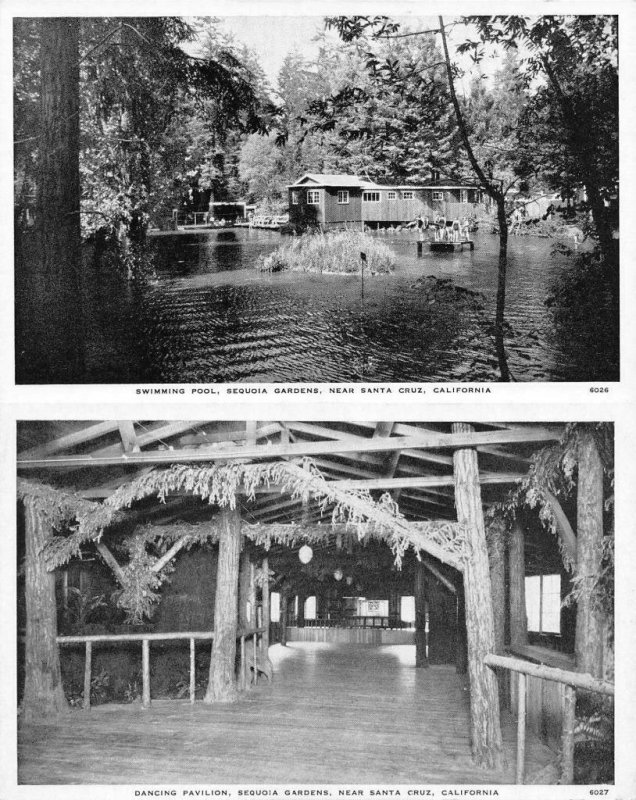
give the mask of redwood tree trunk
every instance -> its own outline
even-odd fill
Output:
[[[426,616],[426,583],[424,573],[424,565],[418,560],[416,564],[414,588],[415,620],[416,667],[428,667],[428,661],[426,651],[426,632],[425,628]]]
[[[471,557],[466,565],[464,576],[471,714],[471,740],[474,761],[479,765],[490,768],[501,768],[503,761],[498,688],[495,673],[482,662],[487,654],[495,652],[495,642],[491,586],[485,530],[480,488],[477,452],[472,448],[462,448],[454,451],[455,498],[458,522],[467,527],[470,532]],[[453,433],[468,433],[474,430],[468,423],[452,423]]]
[[[602,555],[603,527],[603,476],[601,460],[592,433],[584,430],[580,435],[578,450],[577,525],[577,576],[582,577],[581,594],[577,603],[577,616],[575,649],[578,671],[591,673],[594,677],[601,678],[603,674],[602,656],[603,652],[603,615],[594,602],[593,591],[593,583],[600,570]]]
[[[37,382],[74,382],[83,378],[83,356],[84,334],[82,321],[80,203],[79,150],[79,50],[78,43],[79,21],[75,18],[44,18],[40,20],[41,40],[41,144],[39,155],[37,228],[39,233],[39,253],[36,276],[31,276],[32,297],[27,300],[35,309],[38,340],[35,344],[32,365],[22,364],[20,369],[32,371]],[[28,276],[17,276],[17,281],[29,280]]]
[[[236,639],[238,623],[238,585],[241,532],[241,519],[239,509],[222,509],[220,513],[220,530],[217,581],[215,600],[214,637],[212,648],[208,688],[203,702],[235,702],[238,696],[235,670],[236,648]]]
[[[55,591],[55,578],[53,572],[48,571],[41,554],[49,529],[31,501],[25,500],[26,527],[26,579],[25,583],[26,605],[25,683],[21,717],[27,722],[37,720],[46,715],[55,714],[69,710],[62,686],[58,645],[56,641],[57,633],[57,615]]]
[[[516,521],[510,534],[509,553],[510,609],[510,642],[513,647],[526,645],[528,640],[527,633],[528,628],[525,595],[525,561],[524,532],[522,526]]]

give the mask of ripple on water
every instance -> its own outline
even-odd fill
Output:
[[[268,253],[281,242],[277,234],[237,231],[237,242],[218,243],[210,236],[160,237],[153,243],[159,255],[157,280],[134,305],[134,326],[128,338],[137,350],[141,374],[130,379],[163,382],[238,382],[242,381],[329,382],[370,381],[403,382],[497,380],[498,370],[492,338],[483,321],[494,317],[497,275],[497,237],[478,235],[475,252],[417,258],[414,237],[383,237],[398,253],[395,275],[367,277],[362,298],[360,276],[261,274],[252,268],[259,254]],[[511,328],[506,342],[510,365],[516,380],[589,380],[604,361],[603,352],[595,352],[593,341],[573,359],[571,341],[564,346],[547,313],[545,301],[552,280],[568,261],[564,255],[553,253],[550,241],[525,238],[511,241],[507,290],[507,321]],[[429,274],[481,293],[485,316],[479,319],[452,304],[437,302],[413,284],[419,278]]]

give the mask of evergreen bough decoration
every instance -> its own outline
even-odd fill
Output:
[[[49,538],[43,554],[49,569],[59,567],[80,553],[81,545],[88,541],[99,542],[106,527],[125,519],[124,511],[137,501],[155,495],[162,502],[173,492],[189,493],[220,507],[236,508],[237,494],[253,500],[260,486],[278,486],[282,492],[307,502],[311,496],[318,498],[320,510],[326,514],[331,507],[331,523],[346,526],[360,542],[366,537],[382,539],[390,548],[399,569],[407,549],[412,546],[417,556],[430,544],[444,561],[459,565],[468,555],[468,537],[461,525],[445,522],[418,523],[415,527],[409,525],[388,492],[375,501],[369,491],[346,491],[329,485],[311,459],[304,459],[301,466],[292,462],[238,463],[195,465],[174,464],[167,468],[153,470],[120,487],[102,503],[96,503],[40,483],[19,479],[17,492],[22,499],[30,498],[57,531],[71,530],[70,536],[56,535]],[[127,611],[129,621],[138,622],[151,615],[162,585],[172,569],[169,563],[178,550],[200,543],[218,541],[219,529],[213,520],[199,525],[180,523],[168,526],[144,525],[121,543],[129,555],[128,564],[118,569],[117,578],[122,586],[116,602]],[[330,536],[330,525],[325,525],[324,533],[315,526],[308,530],[304,525],[244,525],[242,532],[256,544],[268,549],[273,541],[292,546],[299,541],[321,541]],[[159,553],[159,559],[150,555],[148,547]]]

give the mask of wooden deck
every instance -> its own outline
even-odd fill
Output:
[[[414,646],[361,646],[295,642],[287,647],[273,646],[270,652],[276,671],[272,685],[262,681],[234,705],[191,705],[186,701],[155,701],[145,712],[139,705],[94,707],[90,712],[76,711],[57,724],[23,726],[19,735],[19,783],[24,784],[205,784],[209,785],[322,784],[374,785],[479,784],[513,783],[514,765],[514,727],[511,721],[504,727],[509,766],[504,773],[482,772],[471,765],[468,726],[468,698],[465,677],[457,675],[453,667],[414,668]],[[528,744],[527,773],[536,772],[551,761],[552,753],[535,741]]]

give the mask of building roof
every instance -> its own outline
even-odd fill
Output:
[[[426,184],[409,185],[405,184],[394,185],[374,182],[355,175],[342,174],[306,173],[293,184],[287,187],[291,189],[310,186],[317,188],[331,187],[358,188],[376,190],[432,190],[479,188],[477,184],[471,183],[430,182]]]

